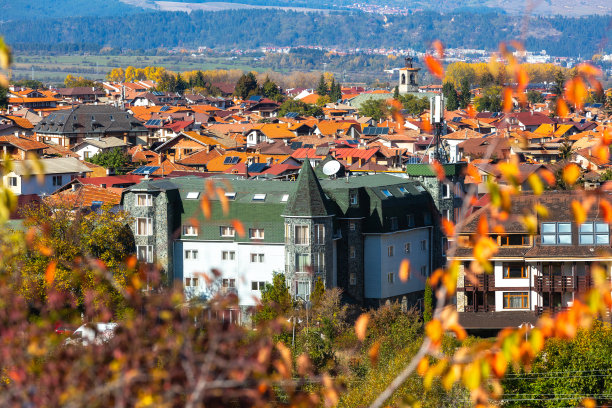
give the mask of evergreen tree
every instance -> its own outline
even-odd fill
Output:
[[[262,86],[262,94],[266,97],[274,100],[278,100],[281,96],[280,91],[278,85],[274,82],[270,80],[268,76],[266,76],[266,78]]]
[[[332,102],[335,102],[342,99],[341,83],[332,83],[332,86],[330,90],[330,98]]]
[[[191,78],[192,83],[191,87],[200,87],[205,88],[207,87],[207,83],[202,71],[198,70],[195,75]]]
[[[323,96],[328,95],[329,90],[325,81],[324,75],[321,75],[320,78],[319,82],[316,89],[316,93],[320,96]]]
[[[236,85],[234,94],[244,99],[253,94],[258,90],[258,85],[255,76],[251,71],[247,73],[242,75],[239,79]]]
[[[555,94],[554,101],[555,101],[555,103],[557,98],[562,96],[564,92],[565,78],[563,71],[559,70],[554,75],[555,79],[554,84],[552,89],[552,93]]]
[[[107,169],[114,169],[115,173],[120,175],[122,174],[126,174],[129,169],[128,166],[130,166],[131,160],[129,156],[119,148],[115,148],[104,152],[100,152],[89,158],[86,161],[103,167]]]
[[[8,89],[4,87],[0,86],[0,109],[5,109],[8,105]]]
[[[459,101],[459,106],[461,109],[465,109],[471,102],[471,88],[469,82],[467,78],[463,78],[461,82],[461,93]]]
[[[293,301],[289,292],[289,290],[285,282],[285,278],[284,274],[274,274],[272,284],[267,284],[265,288],[261,291],[261,306],[253,316],[253,320],[256,324],[261,322],[274,320],[278,317],[288,315],[290,310],[293,308]]]
[[[174,91],[177,92],[182,93],[188,88],[188,84],[186,82],[178,72],[177,74],[175,83],[175,87]]]
[[[445,82],[443,85],[442,92],[444,96],[447,110],[452,111],[458,109],[459,105],[459,97],[456,90],[454,86],[451,82]]]
[[[399,92],[399,86],[395,86],[393,96],[394,99],[399,100],[400,95]]]

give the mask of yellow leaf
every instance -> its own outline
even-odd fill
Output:
[[[433,319],[426,324],[425,328],[425,332],[428,337],[435,343],[439,342],[443,335],[443,331],[441,322],[437,319]]]
[[[423,376],[425,375],[429,367],[429,361],[427,357],[422,357],[417,366],[416,371],[418,375]]]
[[[361,342],[365,339],[367,328],[369,321],[369,315],[368,313],[364,313],[359,316],[359,317],[355,323],[355,332],[357,337]]]
[[[470,390],[474,390],[480,386],[481,378],[481,369],[479,361],[475,361],[467,365],[464,370],[463,375],[463,382],[466,387]]]
[[[566,183],[570,185],[574,185],[580,175],[580,168],[574,163],[570,163],[564,167],[563,174],[563,178]]]
[[[571,204],[572,210],[574,217],[575,222],[579,225],[580,225],[586,221],[587,215],[582,205],[579,201],[575,200],[573,200]]]
[[[399,277],[402,282],[407,282],[410,277],[410,263],[408,259],[403,259],[400,266],[399,273]]]
[[[540,178],[534,173],[533,173],[528,177],[528,181],[531,187],[534,194],[538,195],[542,194],[543,190],[543,186]]]

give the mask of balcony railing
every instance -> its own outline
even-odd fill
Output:
[[[585,292],[594,286],[591,276],[535,276],[535,289],[539,292]]]
[[[464,309],[466,313],[467,312],[494,312],[495,310],[495,305],[466,305]]]
[[[535,306],[535,311],[538,316],[542,315],[544,313],[549,313],[552,315],[554,315],[560,312],[564,311],[568,309],[568,307],[564,307],[560,306],[551,307]]]
[[[464,276],[464,286],[466,291],[491,291],[495,290],[495,280],[494,275],[488,274],[483,274],[469,278]]]

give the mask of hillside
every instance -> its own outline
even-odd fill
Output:
[[[105,47],[138,50],[151,50],[163,48],[204,46],[219,49],[254,49],[264,46],[285,46],[314,45],[345,48],[388,48],[425,50],[434,39],[440,39],[449,47],[496,49],[500,42],[522,38],[522,17],[496,14],[457,13],[450,15],[431,12],[420,12],[405,16],[382,16],[374,14],[351,12],[307,13],[291,11],[257,9],[222,11],[214,13],[199,11],[189,13],[177,12],[158,12],[115,17],[88,17],[40,20],[33,31],[31,22],[25,21],[0,23],[0,35],[5,35],[8,42],[18,49],[33,51],[42,50],[71,51],[86,50],[94,53]],[[608,16],[591,16],[582,18],[555,17],[549,18],[539,17],[531,19],[527,28],[525,44],[528,50],[539,51],[544,49],[556,56],[587,56],[596,53],[606,37],[606,30],[609,20]],[[608,42],[602,51],[612,52],[612,44]]]

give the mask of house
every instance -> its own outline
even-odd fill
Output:
[[[13,135],[18,134],[24,136],[31,136],[33,132],[34,125],[28,120],[22,117],[9,115],[0,115],[0,135]]]
[[[60,97],[69,102],[90,103],[98,101],[102,97],[106,96],[105,91],[94,87],[73,87],[71,88],[59,88],[57,91]]]
[[[11,171],[5,172],[2,177],[3,185],[8,187],[15,195],[29,195],[33,194],[42,195],[49,195],[53,193],[70,181],[78,177],[83,177],[91,171],[86,165],[82,163],[76,158],[69,157],[67,158],[57,158],[43,159],[35,161],[31,160],[22,160],[13,162]]]
[[[246,140],[246,146],[251,147],[264,142],[275,140],[283,141],[286,143],[295,138],[296,136],[289,128],[286,124],[259,124],[253,126],[251,129],[245,132]]]
[[[79,105],[68,109],[56,111],[45,118],[34,127],[34,131],[39,141],[71,148],[87,138],[101,139],[112,136],[116,137],[131,145],[145,144],[149,131],[143,124],[129,113],[116,107],[101,105]]]
[[[315,279],[320,278],[327,287],[341,287],[346,300],[364,305],[379,305],[389,300],[398,300],[413,304],[422,297],[425,281],[440,259],[437,213],[429,195],[419,183],[388,175],[359,176],[340,180],[319,180],[306,160],[296,181],[225,179],[209,178],[222,191],[229,203],[229,214],[223,214],[219,197],[209,196],[212,217],[206,221],[202,215],[200,200],[206,194],[201,177],[189,177],[144,181],[123,192],[122,204],[134,219],[134,229],[138,258],[144,262],[156,263],[164,270],[169,281],[180,282],[188,298],[207,299],[219,291],[237,293],[241,308],[235,310],[241,321],[248,321],[248,310],[255,305],[266,283],[270,283],[275,272],[285,272],[291,295],[308,301]],[[398,276],[399,266],[404,258],[410,259],[413,271],[410,278],[403,283]],[[246,232],[243,237],[234,226],[232,219],[238,219]],[[218,278],[211,274],[212,269],[223,272]],[[210,275],[210,282],[203,278],[202,274]]]
[[[226,146],[212,134],[200,134],[196,132],[180,132],[179,134],[166,142],[158,146],[155,150],[156,152],[174,162],[177,162],[182,160],[193,153],[203,150],[209,152],[216,147],[219,147],[225,150]]]
[[[105,153],[115,149],[118,149],[124,152],[127,150],[128,145],[120,139],[113,136],[100,139],[91,139],[89,138],[85,139],[80,143],[74,146],[71,150],[78,154],[80,160],[85,160],[90,158],[99,153]]]
[[[13,136],[0,136],[0,149],[4,156],[8,155],[14,160],[22,160],[26,159],[28,155],[33,155],[36,157],[42,157],[44,150],[49,146],[45,144],[25,137]]]
[[[596,262],[609,271],[612,264],[610,253],[610,227],[598,210],[600,199],[612,199],[607,192],[603,198],[598,195],[584,223],[578,225],[574,220],[571,208],[576,193],[572,191],[548,191],[541,196],[525,195],[512,200],[510,215],[506,221],[496,220],[505,230],[505,234],[493,234],[488,237],[498,245],[498,251],[490,258],[492,273],[475,273],[470,270],[470,263],[474,261],[473,244],[470,235],[475,234],[481,217],[488,217],[489,206],[477,211],[469,217],[459,234],[459,246],[452,260],[460,262],[457,293],[457,307],[460,323],[467,329],[484,335],[508,326],[518,326],[524,323],[533,323],[541,313],[555,313],[569,306],[594,285],[590,270]],[[536,233],[532,236],[526,226],[516,217],[530,210],[536,203],[548,208],[548,218],[538,217]]]

